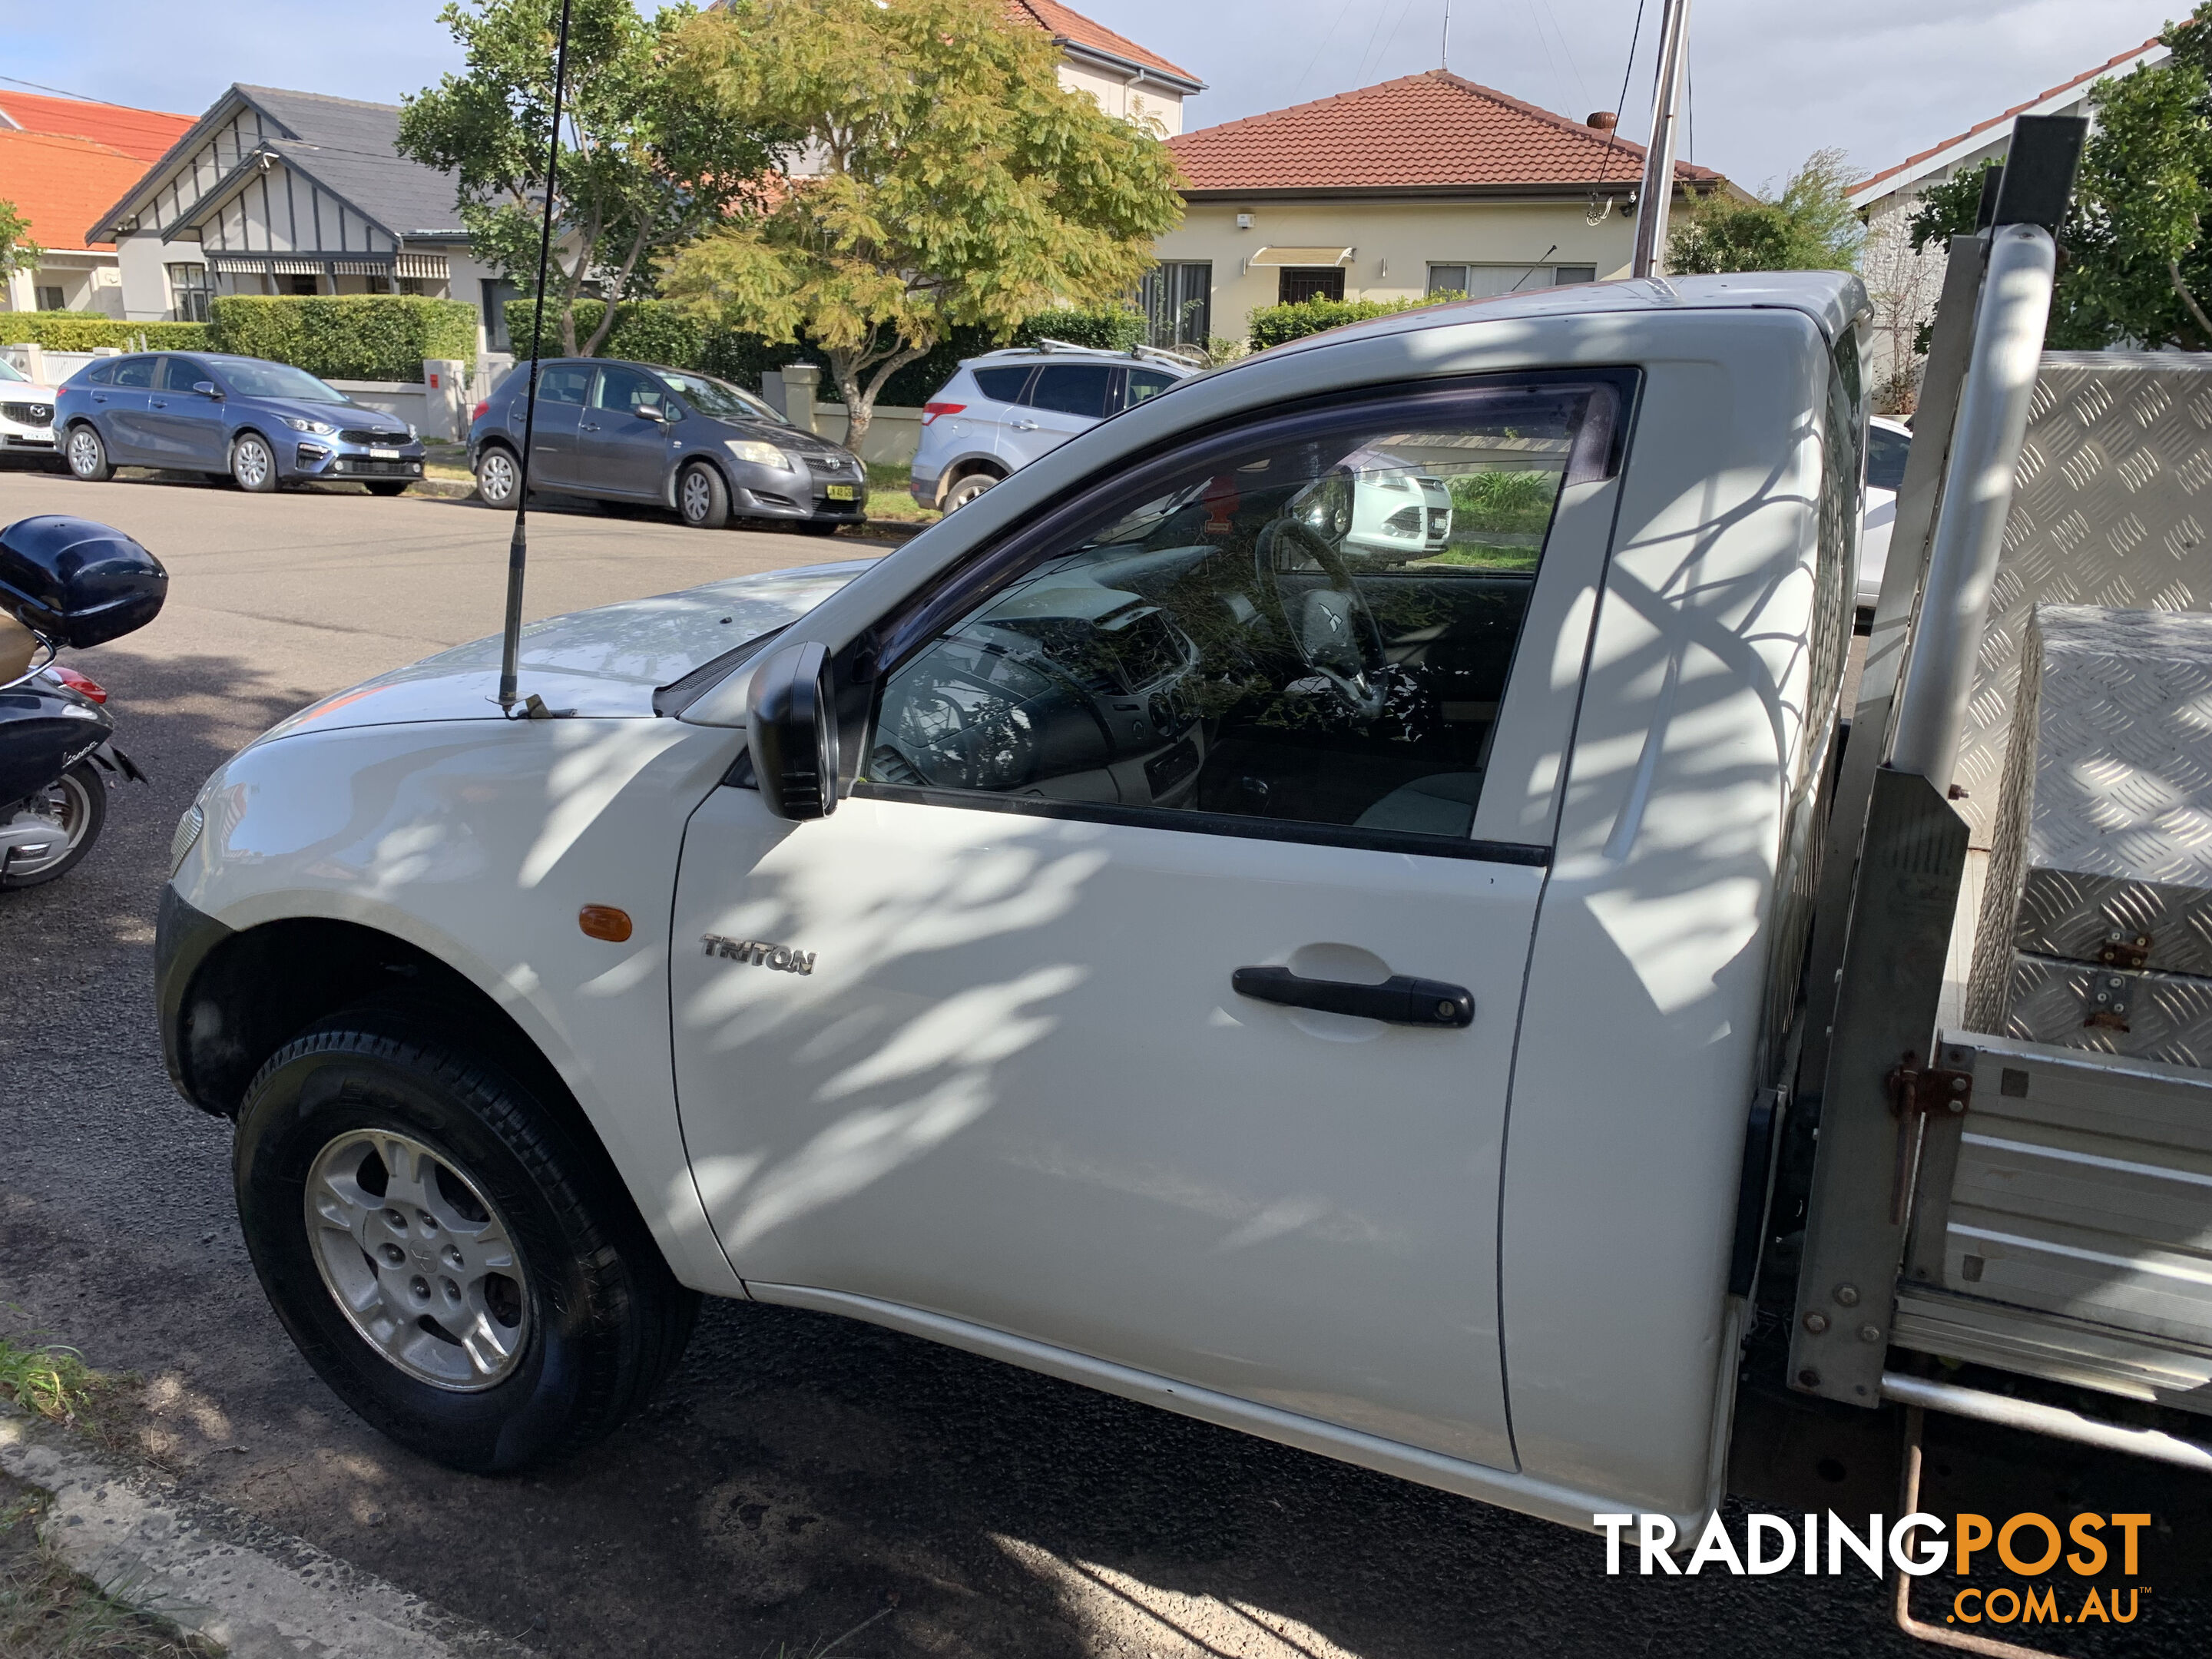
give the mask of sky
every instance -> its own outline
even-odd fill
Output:
[[[1857,0],[1842,6],[1796,0],[1695,0],[1690,15],[1690,157],[1753,189],[1782,179],[1816,149],[1841,148],[1861,173],[1881,169],[2139,44],[2183,9],[2182,0]],[[92,27],[70,7],[0,0],[0,75],[112,101],[197,114],[234,81],[391,102],[459,66],[458,51],[437,17],[441,0],[384,0],[360,12],[293,0],[231,0],[191,9],[190,27],[179,27],[175,0],[103,0]],[[1437,67],[1443,52],[1445,0],[1076,0],[1076,9],[1194,72],[1209,88],[1186,106],[1187,125],[1210,125]],[[1452,0],[1449,65],[1456,73],[1576,118],[1620,104],[1628,80],[1622,131],[1639,138],[1649,126],[1652,54],[1662,0]],[[1640,3],[1644,14],[1635,62],[1627,59]]]

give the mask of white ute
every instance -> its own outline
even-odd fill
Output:
[[[158,945],[164,1046],[180,1090],[237,1124],[238,1202],[262,1283],[305,1353],[345,1401],[398,1440],[465,1468],[511,1469],[610,1431],[678,1357],[699,1292],[842,1312],[1577,1527],[1601,1513],[1662,1511],[1692,1529],[1720,1500],[1753,1309],[1791,1290],[1755,1287],[1777,1104],[1789,1091],[1852,614],[1864,435],[1866,295],[1849,275],[1790,274],[1617,283],[1440,307],[1318,337],[1189,382],[1071,440],[880,562],[729,582],[543,623],[523,639],[522,685],[558,718],[501,719],[493,641],[386,676],[293,717],[222,766],[181,824]],[[1420,507],[1413,548],[1370,520],[1367,497]],[[1358,502],[1317,510],[1328,479],[1353,480]]]

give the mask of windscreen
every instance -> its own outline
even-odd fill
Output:
[[[27,378],[15,368],[12,364],[3,358],[0,358],[0,380],[24,382]]]
[[[761,420],[787,425],[789,422],[764,400],[720,380],[698,375],[662,372],[659,377],[697,411],[713,417]]]
[[[243,396],[276,398],[306,403],[343,404],[351,402],[345,395],[305,371],[291,366],[260,361],[221,362],[220,372],[234,393]]]

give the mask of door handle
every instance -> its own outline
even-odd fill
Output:
[[[97,403],[103,404],[108,400],[104,394],[94,393],[92,400]]]
[[[1232,988],[1237,994],[1282,1006],[1309,1008],[1401,1024],[1456,1029],[1470,1026],[1475,1014],[1473,997],[1464,988],[1441,981],[1397,975],[1378,985],[1301,977],[1283,966],[1245,966],[1232,971]]]
[[[1012,422],[1012,429],[1018,431],[1029,431],[1037,429],[1039,422],[1033,421],[1024,420]]]
[[[155,400],[151,403],[151,407],[155,409],[163,409],[167,407],[166,401]]]
[[[580,424],[580,430],[585,431],[598,432],[600,428],[597,422],[587,422]]]

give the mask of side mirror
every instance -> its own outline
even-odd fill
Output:
[[[222,401],[225,395],[219,386],[211,381],[204,380],[194,383],[191,389],[195,393],[216,401]]]
[[[761,664],[751,677],[748,711],[749,746],[754,775],[765,804],[775,815],[797,822],[825,817],[836,811],[839,746],[829,653],[823,644],[809,641],[780,649]]]
[[[643,404],[637,407],[634,412],[639,418],[656,423],[665,423],[669,418],[666,411],[658,404]]]

